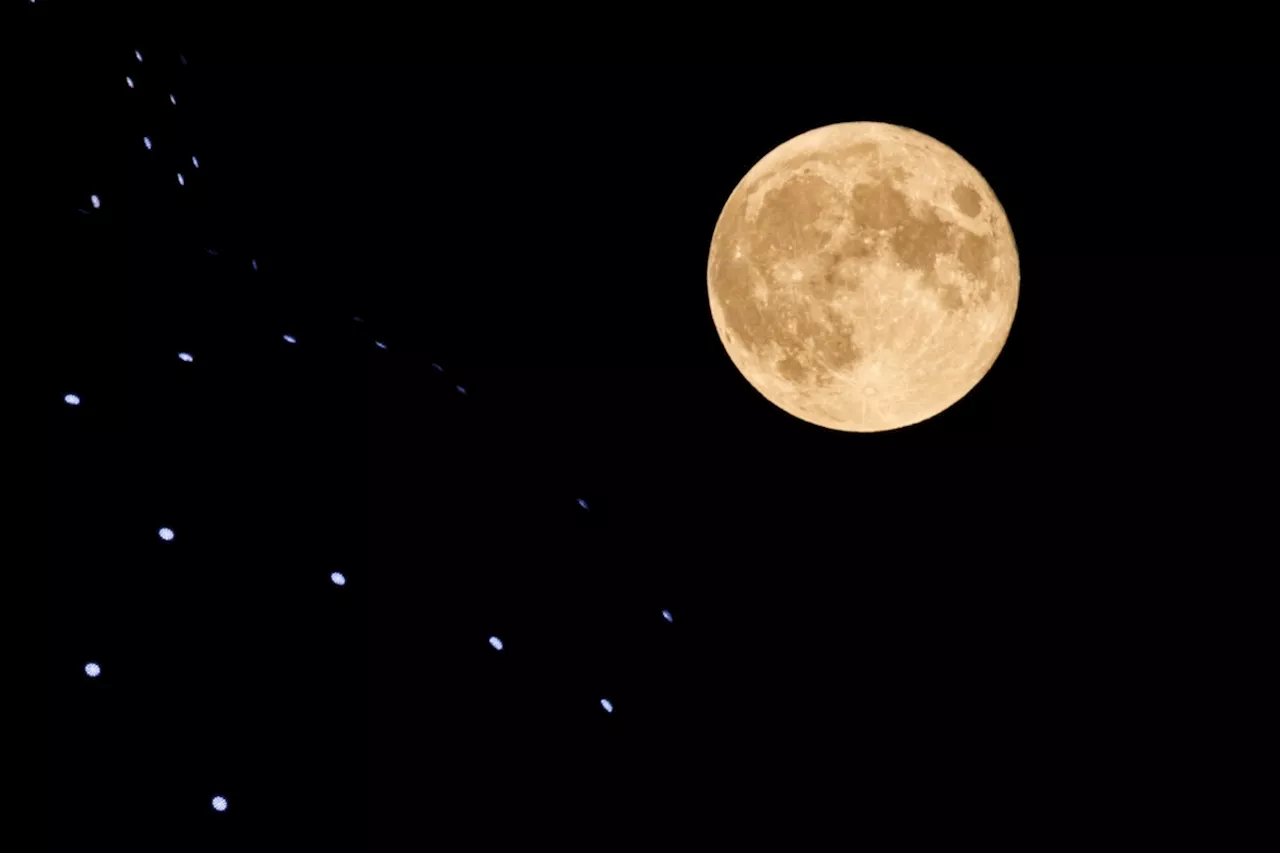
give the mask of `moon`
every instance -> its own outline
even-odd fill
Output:
[[[751,168],[731,193],[715,225],[706,271],[712,318],[726,352],[746,380],[771,403],[806,422],[835,430],[864,433],[893,430],[925,421],[955,404],[975,387],[995,362],[1010,332],[1019,298],[1019,260],[1006,212],[982,175],[956,152],[934,138],[906,127],[874,122],[852,122],[816,128],[779,145]]]

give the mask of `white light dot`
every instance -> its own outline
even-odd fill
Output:
[[[673,617],[669,611],[664,609],[662,611],[662,615],[665,620],[669,622],[669,623],[673,621]]]
[[[171,104],[176,105],[176,97],[172,94],[170,94],[169,98],[171,102]]]
[[[385,343],[379,341],[375,341],[376,346],[380,348],[381,349],[387,349],[387,347]]]
[[[177,174],[178,183],[181,185],[185,185],[185,181],[184,177],[181,172]]]
[[[607,712],[612,713],[613,709],[613,706],[610,700],[606,699],[601,699],[600,702],[602,706]]]
[[[191,159],[194,167],[199,169],[199,163],[197,157],[193,155]],[[254,263],[256,269],[256,260]]]
[[[100,199],[98,195],[94,194],[95,195],[91,195],[91,201],[92,205],[95,209],[100,208],[101,204]]]
[[[126,81],[128,85],[130,89],[134,88],[134,82],[131,77],[126,76]]]
[[[147,150],[152,150],[152,142],[148,136],[144,136],[144,144]]]
[[[488,641],[489,643],[494,649],[499,650],[503,650],[503,642],[499,638],[495,636],[491,636]]]
[[[290,344],[296,343],[296,338],[288,334],[283,335],[283,339],[287,342],[292,343]]]
[[[463,386],[459,385],[457,386],[456,387],[457,391],[465,396],[467,394],[466,390]]]
[[[228,806],[227,798],[220,796],[215,796],[212,801],[212,805],[215,810],[219,812],[227,811],[226,810]]]
[[[70,405],[75,406],[79,405],[81,401],[78,395],[72,394],[68,394],[63,397],[65,402]]]
[[[580,497],[577,501],[578,505],[585,510],[589,510],[589,506],[587,501]]]
[[[167,527],[163,527],[159,529],[158,534],[163,541],[172,541],[175,535],[173,530]]]
[[[335,585],[342,586],[346,584],[346,577],[340,572],[335,571],[331,575],[331,580]]]
[[[95,678],[99,676],[101,672],[101,667],[95,662],[90,662],[85,665],[84,670],[87,675],[92,678]]]
[[[135,50],[135,55],[137,59],[137,61],[142,62],[143,58],[140,52],[141,51]]]
[[[177,355],[182,361],[187,362],[193,362],[193,356],[189,353],[185,352],[181,352]]]

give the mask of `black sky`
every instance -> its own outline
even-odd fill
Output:
[[[411,849],[362,838],[514,840],[597,822],[679,834],[686,820],[788,826],[804,814],[837,826],[849,815],[930,815],[938,830],[996,817],[967,803],[1013,803],[1040,743],[1040,625],[1057,614],[1049,524],[1070,500],[1049,476],[1045,459],[1101,440],[1064,429],[1049,404],[1064,395],[1061,365],[1093,339],[1075,328],[1062,294],[1152,287],[1214,262],[1220,245],[1258,243],[1263,224],[1204,212],[1247,207],[1249,187],[1186,177],[1211,142],[1187,143],[1196,113],[1258,96],[1248,69],[1079,65],[971,70],[965,87],[940,67],[883,75],[862,67],[503,66],[314,62],[198,51],[175,42],[131,43],[116,36],[75,57],[44,56],[39,76],[61,129],[48,141],[50,246],[43,280],[61,343],[46,355],[50,422],[50,823],[61,843],[119,837],[151,850],[276,843],[312,849]],[[967,398],[931,421],[886,435],[838,434],[802,423],[766,403],[737,373],[720,345],[706,307],[706,252],[719,210],[742,174],[774,146],[812,127],[854,119],[901,123],[943,140],[982,172],[1006,208],[1021,256],[1021,298],[1013,332],[993,370]],[[233,807],[214,817],[207,802],[221,792]],[[86,680],[84,661],[101,660],[104,676]]]

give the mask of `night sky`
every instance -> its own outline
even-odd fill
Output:
[[[991,68],[962,90],[936,67],[882,77],[852,68],[488,67],[235,56],[113,32],[72,58],[44,55],[36,76],[69,131],[49,134],[47,212],[61,246],[43,264],[60,343],[42,354],[49,427],[49,829],[54,850],[119,840],[136,849],[402,850],[612,837],[847,838],[851,823],[870,836],[982,837],[1027,799],[1044,734],[1040,626],[1057,612],[1045,518],[1066,500],[1044,475],[1056,388],[1048,366],[1063,330],[1047,295],[1078,287],[1089,270],[1153,270],[1137,249],[1162,239],[1159,224],[1092,201],[1143,144],[1139,130],[1200,77],[1182,69]],[[740,376],[721,347],[707,309],[706,254],[718,213],[739,178],[775,145],[816,126],[855,119],[903,124],[943,140],[983,173],[1008,212],[1022,260],[1019,310],[1004,353],[973,393],[934,419],[890,434],[844,434],[807,425],[769,404]],[[1182,149],[1147,154],[1126,179],[1154,193]],[[1113,135],[1105,144],[1064,117],[1087,110]],[[55,34],[57,11],[32,7],[31,26]]]

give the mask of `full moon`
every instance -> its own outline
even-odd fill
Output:
[[[884,123],[858,122],[819,127],[781,144],[753,166],[733,190],[716,223],[708,259],[708,289],[712,317],[726,351],[746,380],[770,402],[804,421],[849,433],[887,431],[926,421],[959,401],[979,383],[1000,354],[1013,323],[1019,288],[1019,262],[1010,224],[994,193],[979,172],[951,148],[918,131]]]

